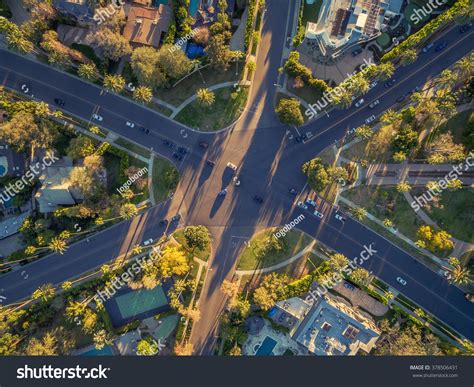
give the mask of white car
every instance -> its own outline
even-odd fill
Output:
[[[234,172],[235,171],[237,170],[237,166],[232,163],[228,162],[227,165],[227,167],[231,168]]]
[[[378,83],[379,82],[375,81],[371,83],[369,87],[369,90],[375,87],[375,85],[376,87]]]
[[[134,128],[135,126],[136,125],[132,122],[128,121],[126,122],[126,126],[131,127],[129,128]]]
[[[371,109],[378,105],[380,102],[380,100],[378,99],[376,100],[371,103],[370,102],[369,108],[371,108]]]
[[[365,122],[367,124],[371,123],[372,122],[376,119],[376,116],[374,115],[372,115],[366,119]]]
[[[304,203],[300,201],[300,202],[297,203],[297,205],[298,207],[303,209],[306,210],[308,209],[308,206]]]
[[[344,223],[346,220],[343,216],[337,213],[336,212],[335,217],[336,219]]]
[[[355,103],[355,107],[357,108],[359,107],[365,102],[364,99],[361,99]]]
[[[306,201],[307,204],[314,206],[316,206],[316,203],[313,199],[307,198]]]
[[[99,115],[94,113],[92,116],[93,119],[99,121],[99,122],[103,121],[103,117]]]
[[[147,246],[153,243],[153,239],[151,238],[147,240],[142,244],[145,246]]]
[[[407,284],[406,280],[402,279],[404,278],[398,277],[396,278],[397,282],[398,282],[403,285],[405,286]]]
[[[321,219],[322,219],[324,215],[318,211],[316,209],[314,212],[314,215],[320,218]]]

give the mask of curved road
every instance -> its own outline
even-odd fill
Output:
[[[18,270],[0,277],[0,295],[6,297],[4,305],[27,297],[40,285],[48,282],[57,284],[98,266],[129,250],[134,244],[161,235],[165,230],[159,226],[159,221],[180,213],[183,225],[202,224],[209,228],[213,237],[213,249],[210,266],[200,300],[201,320],[194,324],[191,339],[198,354],[210,354],[215,339],[218,317],[223,309],[225,298],[219,289],[223,280],[232,276],[238,256],[246,240],[260,229],[289,222],[302,212],[295,207],[295,198],[288,194],[288,187],[296,187],[305,193],[305,178],[300,171],[301,165],[345,134],[348,129],[358,126],[371,114],[379,115],[393,105],[398,97],[405,94],[471,51],[473,33],[460,35],[457,28],[447,32],[442,39],[448,41],[448,48],[439,53],[431,52],[421,55],[414,64],[397,69],[394,77],[398,82],[388,90],[380,84],[363,97],[367,103],[359,109],[334,110],[327,116],[313,120],[299,131],[313,134],[305,144],[298,144],[286,135],[288,128],[277,122],[273,109],[281,57],[293,16],[295,1],[275,0],[265,14],[256,74],[252,84],[247,107],[238,123],[229,130],[215,134],[195,132],[131,101],[52,68],[4,50],[0,51],[0,78],[4,86],[18,90],[21,83],[28,82],[34,97],[52,104],[55,97],[66,101],[65,111],[87,121],[96,112],[105,118],[102,126],[169,158],[173,152],[161,143],[165,138],[190,150],[180,165],[181,179],[173,199],[160,204],[131,220],[123,222],[70,247],[64,255],[53,254],[22,268],[29,274],[26,281]],[[348,257],[358,256],[364,245],[374,244],[377,253],[364,263],[364,267],[466,337],[474,341],[474,308],[459,289],[447,283],[444,279],[378,234],[352,219],[342,224],[334,218],[334,208],[325,202],[320,209],[325,215],[322,221],[308,212],[299,228]],[[231,184],[232,173],[226,166],[228,161],[236,165],[243,184],[237,188]],[[125,126],[127,119],[151,129],[148,135]],[[382,103],[369,112],[367,105],[378,97]],[[252,199],[255,194],[264,197],[264,204],[257,204]],[[210,144],[205,152],[198,145],[202,139]],[[225,187],[229,189],[224,199],[216,194]],[[408,283],[404,287],[395,280],[402,276]],[[215,167],[208,167],[206,159],[214,160]]]

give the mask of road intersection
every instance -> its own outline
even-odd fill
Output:
[[[306,178],[301,172],[301,165],[344,136],[348,129],[361,125],[369,114],[367,107],[334,110],[299,129],[312,135],[303,145],[289,139],[285,132],[292,129],[279,123],[274,113],[274,103],[277,91],[278,73],[288,32],[281,28],[287,22],[287,0],[277,0],[268,7],[263,23],[261,48],[257,58],[257,70],[252,84],[247,107],[238,122],[229,130],[217,133],[200,133],[187,128],[143,106],[65,73],[5,50],[0,52],[0,79],[5,87],[18,90],[21,84],[28,83],[35,98],[53,104],[55,97],[66,101],[64,111],[88,122],[94,112],[104,117],[101,126],[171,159],[172,150],[163,144],[164,139],[190,150],[179,167],[181,179],[173,198],[150,209],[130,221],[125,221],[71,246],[63,255],[53,254],[26,266],[29,280],[24,280],[17,270],[0,277],[0,294],[10,303],[26,298],[43,283],[59,284],[94,268],[130,250],[135,244],[161,235],[165,230],[158,222],[179,213],[184,221],[180,226],[202,224],[210,229],[213,239],[212,254],[209,261],[209,269],[200,300],[201,319],[193,325],[191,339],[198,354],[210,354],[215,337],[219,316],[224,306],[225,299],[219,288],[223,280],[232,277],[238,257],[246,240],[261,229],[284,224],[302,213],[295,205],[295,197],[287,193],[289,187],[304,188]],[[350,218],[343,224],[334,217],[336,209],[328,204],[322,209],[323,221],[305,211],[305,219],[297,227],[337,251],[349,257],[357,256],[365,245],[374,244],[378,252],[365,263],[365,268],[467,338],[474,341],[474,309],[459,289],[378,234]],[[460,37],[456,28],[443,35],[449,46],[442,53],[423,53],[415,63],[397,69],[394,76],[398,82],[387,91],[380,83],[364,97],[369,102],[378,98],[382,102],[369,113],[379,115],[396,103],[396,99],[428,80],[472,50],[472,33]],[[232,184],[232,172],[225,166],[229,162],[237,165],[242,184],[238,187]],[[131,120],[149,129],[149,134],[127,127],[126,120]],[[198,146],[202,140],[210,144],[206,151]],[[253,201],[255,194],[264,199],[263,205]],[[404,286],[395,280],[402,276],[408,283]],[[219,198],[218,193],[226,187],[228,194]],[[206,160],[213,160],[214,168],[207,165]]]

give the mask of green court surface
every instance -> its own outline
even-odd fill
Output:
[[[143,290],[131,292],[118,297],[115,300],[121,315],[123,319],[137,315],[167,304],[168,302],[164,291],[161,286],[158,286],[150,290]]]

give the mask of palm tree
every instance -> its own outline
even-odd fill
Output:
[[[125,85],[125,80],[122,76],[113,74],[109,74],[105,76],[103,84],[105,88],[113,92],[119,93],[120,92],[124,89]]]
[[[66,281],[62,283],[61,288],[66,291],[67,290],[69,290],[72,286],[72,282],[68,281]]]
[[[367,125],[363,125],[357,128],[356,127],[355,135],[363,139],[368,139],[372,137],[373,133],[373,132],[369,126]]]
[[[455,257],[451,257],[449,260],[449,264],[454,267],[451,269],[449,268],[447,269],[448,273],[447,277],[449,282],[457,284],[466,284],[471,283],[470,276],[470,272],[468,268],[464,268],[459,260]]]
[[[98,76],[98,71],[96,65],[93,63],[87,63],[83,64],[80,64],[78,68],[78,75],[82,78],[89,80],[93,80],[97,78]]]
[[[376,68],[376,73],[379,79],[383,80],[387,80],[391,78],[392,77],[395,70],[395,69],[394,65],[390,62],[386,62],[384,63],[380,63]]]
[[[389,228],[393,227],[394,224],[393,223],[390,219],[386,218],[383,222],[385,227]]]
[[[437,83],[441,85],[444,88],[451,88],[457,82],[457,78],[455,73],[448,69],[446,69],[441,72],[441,74],[438,78]]]
[[[347,109],[352,103],[352,94],[347,88],[343,88],[343,91],[337,95],[334,95],[333,102],[335,105],[343,109]]]
[[[153,94],[152,89],[146,86],[139,86],[138,88],[137,86],[133,92],[133,98],[137,101],[143,103],[150,103],[153,98]]]
[[[60,237],[57,237],[52,239],[48,246],[49,249],[53,251],[62,255],[66,251],[67,247],[66,241]]]
[[[350,88],[352,93],[355,95],[366,94],[368,91],[370,87],[369,81],[364,77],[362,76],[356,75],[351,78],[351,84]]]
[[[367,212],[365,208],[361,207],[355,207],[357,208],[353,208],[352,212],[355,217],[359,220],[363,220],[367,216]]]
[[[416,61],[417,57],[417,51],[414,49],[404,49],[406,50],[402,50],[400,54],[400,60],[402,65],[407,65],[412,63]]]
[[[32,293],[32,298],[36,300],[40,299],[45,302],[46,302],[54,297],[55,293],[55,289],[53,285],[51,284],[46,284],[42,285],[36,290]]]
[[[74,318],[80,316],[85,312],[86,306],[87,308],[86,304],[76,301],[72,301],[70,302],[69,302],[65,310],[66,317],[70,320],[74,322]]]
[[[134,204],[130,203],[126,203],[122,205],[120,209],[120,216],[125,219],[130,219],[134,217],[138,214],[138,210],[136,206]]]
[[[137,255],[141,253],[143,249],[141,245],[136,244],[132,249],[131,251],[133,255]]]
[[[411,186],[406,182],[405,181],[398,183],[396,187],[396,190],[401,193],[405,192],[409,192],[411,190]]]
[[[471,58],[467,57],[465,57],[460,60],[456,62],[454,67],[457,72],[459,77],[462,79],[464,79],[470,76],[474,71],[474,62],[469,59]]]
[[[198,101],[201,106],[209,107],[213,105],[215,101],[215,95],[210,89],[202,88],[198,90],[196,94],[197,98]]]

